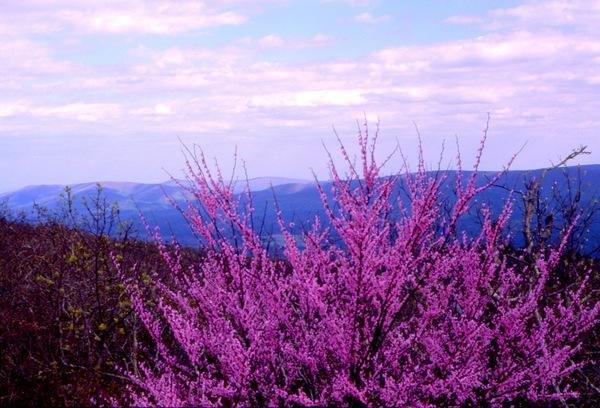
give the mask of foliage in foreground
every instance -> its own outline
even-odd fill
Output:
[[[351,405],[418,406],[457,405],[501,405],[508,401],[564,401],[577,396],[573,386],[575,374],[592,362],[580,352],[586,335],[597,325],[600,303],[589,297],[590,270],[559,262],[569,231],[558,248],[542,245],[533,252],[517,254],[509,249],[504,229],[511,212],[510,202],[499,215],[482,205],[479,209],[484,223],[478,237],[462,235],[456,225],[471,207],[478,192],[493,185],[475,186],[475,174],[465,183],[457,176],[456,201],[450,212],[446,212],[438,196],[444,177],[427,175],[421,156],[417,172],[383,179],[374,157],[374,143],[364,134],[359,135],[360,161],[356,167],[342,145],[341,150],[351,177],[342,177],[332,162],[333,198],[320,190],[330,227],[322,227],[317,219],[302,238],[302,246],[287,230],[282,218],[279,222],[285,240],[282,258],[271,257],[255,227],[250,193],[240,202],[219,174],[212,175],[202,156],[188,166],[199,206],[190,205],[186,216],[206,249],[205,260],[191,266],[182,266],[180,250],[170,250],[158,243],[171,275],[168,281],[155,277],[160,301],[148,303],[133,280],[129,284],[133,307],[154,341],[154,358],[129,375],[133,383],[129,396],[135,405],[278,405],[295,406]],[[403,179],[411,204],[406,208],[392,195],[394,184]],[[403,215],[396,219],[391,216],[395,208]],[[230,232],[222,234],[225,224]],[[571,283],[559,285],[561,279]]]
[[[24,222],[26,220],[0,208],[0,406],[88,406],[92,398],[121,395],[127,380],[120,371],[124,367],[135,369],[138,360],[143,358],[142,348],[148,343],[142,327],[132,310],[129,297],[111,257],[117,260],[122,270],[130,271],[136,264],[136,276],[142,287],[152,271],[160,270],[161,260],[155,245],[132,238],[131,228],[121,222],[118,212],[99,189],[82,210],[77,209],[68,189],[60,207],[53,211],[37,207],[38,222],[34,225]]]

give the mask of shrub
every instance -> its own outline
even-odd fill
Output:
[[[475,238],[459,231],[459,220],[473,205],[476,194],[492,185],[476,186],[475,173],[465,181],[457,176],[456,200],[450,212],[444,211],[439,194],[445,175],[427,173],[421,154],[417,172],[381,178],[381,167],[375,160],[375,142],[366,131],[359,134],[360,161],[356,166],[342,144],[341,151],[350,175],[344,178],[331,160],[333,198],[319,187],[328,221],[317,220],[300,238],[293,236],[280,215],[279,225],[284,241],[281,257],[272,256],[255,230],[251,192],[239,199],[218,172],[211,173],[203,156],[187,161],[197,205],[190,205],[185,214],[206,250],[204,261],[188,267],[182,266],[180,252],[158,242],[171,275],[168,280],[154,278],[160,301],[149,303],[133,282],[128,282],[134,310],[154,340],[154,358],[141,365],[138,373],[128,373],[134,384],[128,391],[134,405],[241,405],[320,406],[329,405],[378,406],[501,405],[510,401],[563,401],[577,396],[572,375],[589,362],[581,353],[582,340],[597,323],[600,304],[588,297],[589,270],[577,269],[559,263],[569,233],[568,229],[559,247],[540,246],[532,256],[523,257],[509,247],[504,230],[512,209],[509,202],[498,215],[485,206],[478,207],[483,220],[481,231]],[[402,181],[411,200],[408,207],[393,196],[394,186]],[[571,283],[556,290],[557,268],[568,269]],[[474,165],[477,170],[483,148],[483,142]]]
[[[145,338],[136,317],[131,312],[130,299],[111,258],[112,253],[127,277],[134,264],[141,275],[155,269],[162,262],[155,245],[131,238],[131,229],[126,225],[120,230],[122,223],[117,210],[99,189],[81,211],[76,210],[78,203],[67,190],[63,201],[54,211],[36,207],[36,224],[26,223],[27,213],[16,219],[8,210],[0,217],[0,406],[87,406],[92,397],[122,394],[127,379],[120,375],[119,367],[134,367],[138,358],[138,344],[143,345]]]

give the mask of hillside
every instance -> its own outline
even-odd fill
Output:
[[[192,195],[184,188],[189,181],[169,181],[161,184],[147,184],[127,182],[102,182],[103,194],[108,201],[118,203],[121,213],[121,218],[134,224],[139,232],[144,230],[140,221],[140,211],[152,225],[158,226],[166,237],[173,235],[183,244],[194,245],[196,241],[186,222],[169,200],[183,206]],[[316,185],[309,181],[274,177],[249,179],[249,184],[254,204],[256,220],[264,225],[265,234],[277,236],[274,195],[285,219],[295,223],[295,233],[316,217],[326,220]],[[547,209],[556,215],[556,225],[560,225],[562,220],[559,207],[566,205],[567,201],[577,200],[578,207],[588,209],[595,206],[600,195],[600,164],[575,167],[566,167],[549,171],[541,185],[541,198],[554,208]],[[509,197],[511,189],[515,203],[512,226],[515,243],[521,243],[522,197],[519,193],[525,191],[527,182],[540,177],[543,170],[509,171],[498,180],[497,185],[483,192],[477,199],[489,205],[492,210],[498,211]],[[0,194],[0,202],[5,201],[10,210],[29,212],[35,204],[51,209],[57,208],[62,201],[61,196],[65,189],[64,185],[42,185],[27,187],[11,193]],[[584,250],[589,253],[596,251],[600,240],[600,217],[593,217],[585,231],[587,238]],[[83,206],[85,199],[91,199],[96,193],[97,182],[72,185],[71,189],[76,205]],[[457,173],[453,171],[443,171],[446,180],[443,191],[449,205],[453,199],[453,187],[456,183]],[[477,216],[464,219],[461,225],[467,231],[476,230],[478,223]],[[478,172],[477,185],[483,185],[495,176],[496,172]],[[235,193],[239,194],[245,190],[245,181],[236,181],[233,187]],[[323,181],[322,186],[327,193],[331,194],[331,182]],[[400,183],[396,193],[399,199],[406,201]],[[472,172],[463,172],[464,181],[471,176]],[[577,191],[581,192],[576,198]]]

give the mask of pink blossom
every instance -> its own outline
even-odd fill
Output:
[[[318,185],[330,227],[322,226],[318,219],[301,238],[302,246],[278,216],[283,242],[282,257],[272,257],[252,224],[251,194],[238,198],[220,174],[211,174],[203,156],[187,163],[195,201],[187,210],[187,218],[204,245],[205,261],[185,270],[177,252],[158,242],[173,279],[155,284],[161,301],[150,307],[131,284],[134,308],[156,344],[156,358],[146,364],[138,375],[131,373],[130,397],[134,405],[202,406],[223,405],[311,406],[361,404],[372,406],[427,406],[472,404],[497,406],[518,398],[533,401],[561,400],[575,396],[570,386],[573,371],[588,363],[579,354],[582,336],[597,324],[600,305],[586,300],[587,271],[580,270],[580,279],[566,290],[552,294],[548,289],[563,248],[542,247],[531,264],[510,256],[505,230],[511,211],[510,202],[495,216],[485,205],[478,208],[484,223],[478,236],[469,237],[457,231],[457,222],[472,206],[475,195],[492,184],[475,186],[475,172],[463,186],[457,177],[455,206],[450,213],[444,211],[439,195],[444,176],[427,174],[421,154],[417,172],[382,178],[374,155],[375,141],[366,131],[359,133],[360,165],[356,167],[344,147],[340,147],[351,177],[344,179],[332,161],[333,199]],[[392,194],[397,183],[403,183],[410,198],[408,209]],[[477,157],[476,172],[485,139]],[[330,242],[333,231],[339,242]]]

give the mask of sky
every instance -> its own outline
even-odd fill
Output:
[[[379,151],[383,156],[398,144],[406,156],[414,159],[419,132],[428,162],[435,163],[445,141],[444,165],[451,166],[458,144],[467,167],[490,115],[489,139],[482,164],[483,169],[500,169],[518,151],[513,168],[528,169],[548,166],[582,144],[592,151],[578,163],[600,163],[600,0],[497,1],[477,0],[195,0],[21,0],[0,2],[0,193],[35,184],[68,184],[91,181],[159,182],[178,175],[184,167],[182,145],[197,145],[225,169],[233,167],[234,153],[245,162],[250,177],[271,176],[302,178],[327,177],[325,146],[334,151],[336,144],[335,129],[343,142],[352,145],[359,125],[366,120],[372,133],[379,122]]]

